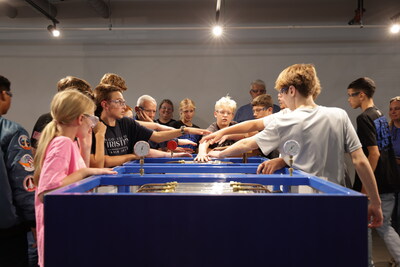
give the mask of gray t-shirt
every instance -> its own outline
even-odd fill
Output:
[[[229,140],[229,139],[220,144],[217,143],[209,146],[209,148],[214,149],[212,148],[218,147],[222,147],[229,146],[235,143],[237,141],[233,140]],[[216,131],[220,130],[219,125],[218,127],[217,122],[214,122],[206,129],[211,132],[216,132]],[[228,125],[231,126],[237,124],[237,122],[233,121]]]
[[[273,150],[278,148],[287,164],[289,157],[285,153],[283,149],[284,143],[289,140],[296,140],[300,145],[300,151],[298,155],[294,157],[294,162],[293,167],[314,175],[323,177],[327,177],[329,181],[339,184],[344,185],[344,153],[350,153],[362,147],[355,130],[346,112],[339,108],[318,106],[315,108],[299,108],[289,113],[278,113],[267,116],[264,120],[265,129],[261,132],[253,137],[265,155]]]

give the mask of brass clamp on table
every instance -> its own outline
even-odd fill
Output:
[[[149,153],[150,147],[148,143],[144,141],[138,141],[134,146],[134,152],[136,155],[140,157],[140,175],[143,176],[144,174],[144,157],[148,155]]]
[[[293,168],[292,168],[294,160],[293,159],[294,156],[298,154],[300,150],[300,146],[298,142],[294,140],[289,140],[285,142],[283,146],[284,152],[289,155],[289,175],[292,176],[293,176]]]
[[[271,191],[265,186],[260,184],[250,183],[232,182],[230,182],[230,186],[233,188],[233,192],[241,192],[248,191],[256,193],[271,193]]]
[[[176,182],[169,182],[165,183],[157,183],[145,184],[140,187],[137,192],[162,192],[166,193],[170,192],[174,192],[176,187],[178,183]]]

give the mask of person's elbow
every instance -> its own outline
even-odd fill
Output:
[[[362,168],[368,166],[369,166],[369,162],[367,158],[361,148],[360,148],[350,153],[353,165],[357,168],[358,167]]]
[[[90,156],[90,167],[95,168],[104,168],[104,159],[103,157],[99,158],[96,158],[96,156],[92,154]]]

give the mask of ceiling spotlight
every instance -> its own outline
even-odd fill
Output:
[[[55,24],[53,25],[49,25],[47,28],[48,31],[55,37],[59,37],[60,35],[60,31],[57,29]]]
[[[223,31],[223,27],[222,27],[218,25],[217,25],[212,28],[212,32],[215,37],[218,37],[222,35]]]
[[[223,31],[223,27],[221,25],[220,27],[219,18],[220,20],[221,4],[222,0],[217,0],[216,7],[216,24],[212,29],[212,34],[216,37],[220,37],[222,35]]]
[[[390,28],[390,32],[394,34],[396,34],[400,32],[400,24],[395,23],[397,24],[392,24]]]
[[[390,31],[392,34],[396,34],[400,32],[400,12],[396,14],[389,19],[393,22],[392,23],[390,27]]]

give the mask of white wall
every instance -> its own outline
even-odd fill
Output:
[[[138,97],[143,94],[150,94],[158,101],[169,97],[177,107],[183,98],[188,97],[196,102],[197,108],[194,123],[206,128],[214,119],[213,112],[215,101],[228,93],[237,101],[239,106],[249,102],[251,97],[248,93],[250,81],[260,78],[267,82],[267,91],[276,99],[274,84],[276,78],[282,69],[294,63],[315,63],[323,88],[317,103],[328,106],[335,106],[345,108],[353,121],[360,110],[354,111],[348,107],[346,88],[351,81],[363,76],[368,76],[375,80],[378,87],[375,98],[376,105],[387,113],[388,100],[395,95],[400,95],[400,39],[388,39],[368,38],[351,41],[339,38],[335,41],[320,40],[314,35],[318,33],[314,31],[296,40],[275,39],[271,42],[259,41],[220,44],[196,43],[176,44],[172,43],[143,45],[124,43],[74,43],[64,44],[60,41],[54,43],[31,41],[7,42],[0,44],[0,73],[11,80],[14,95],[11,109],[5,117],[21,123],[30,133],[37,118],[43,113],[48,112],[51,99],[56,90],[56,83],[60,78],[71,75],[86,79],[94,88],[105,72],[117,73],[126,79],[128,87],[125,97],[130,106],[134,106]],[[177,108],[174,117],[178,118]]]

